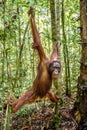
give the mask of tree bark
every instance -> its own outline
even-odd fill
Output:
[[[60,10],[60,7],[59,9],[60,5],[60,0],[50,0],[50,6],[51,18],[51,22],[52,36],[52,43],[55,44],[55,43],[59,46],[60,42],[60,12],[59,14]],[[60,119],[58,109],[58,103],[56,103],[55,106],[55,112],[54,116],[53,125],[55,129],[55,130],[59,129],[60,123]],[[55,85],[56,91],[57,89],[59,93],[58,83],[59,82],[55,80],[54,82],[53,80],[54,87]],[[59,48],[58,46],[58,55],[59,53]],[[59,94],[58,92],[57,94]]]
[[[81,59],[80,64],[81,62],[80,69],[80,75],[78,79],[78,83],[77,88],[78,86],[78,92],[77,99],[74,105],[74,114],[76,117],[77,121],[81,122],[80,123],[78,128],[76,129],[81,130],[79,129],[84,130],[86,127],[87,129],[87,0],[80,0],[80,16],[81,28],[80,26],[81,30],[81,34],[82,48]],[[78,113],[80,114],[77,114]],[[78,118],[79,117],[81,118]]]
[[[66,95],[70,97],[71,95],[71,87],[70,74],[70,67],[69,63],[70,65],[69,60],[69,55],[67,43],[67,39],[65,31],[65,17],[64,13],[65,15],[64,8],[64,0],[62,0],[62,16],[61,14],[62,20],[62,26],[63,40],[63,52],[64,58],[65,72],[65,79],[66,91]]]

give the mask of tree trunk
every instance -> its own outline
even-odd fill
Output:
[[[80,0],[80,13],[81,29],[81,33],[82,49],[81,59],[80,64],[81,62],[80,71],[80,75],[78,79],[78,83],[77,88],[78,86],[78,92],[77,99],[74,106],[74,114],[76,117],[77,121],[80,121],[81,126],[80,124],[79,127],[76,129],[81,130],[79,129],[84,130],[84,129],[86,130],[87,128],[87,0]],[[79,117],[81,118],[78,118]]]
[[[71,87],[70,74],[70,69],[69,56],[68,48],[67,43],[67,39],[65,31],[65,17],[64,13],[65,15],[64,8],[64,0],[62,0],[62,17],[61,15],[62,19],[62,26],[63,40],[63,52],[64,58],[65,72],[65,82],[66,90],[66,94],[67,96],[71,96]]]
[[[59,47],[60,42],[60,12],[59,14],[60,10],[60,7],[59,9],[60,5],[60,0],[50,0],[50,5],[51,17],[51,21],[52,35],[52,43],[55,44],[56,43]],[[53,127],[55,130],[59,129],[60,123],[60,119],[58,109],[58,103],[56,103],[55,106],[55,110],[54,119],[52,123],[53,123]],[[55,85],[56,91],[57,89],[59,93],[58,85],[58,81],[54,80],[56,81],[53,81],[54,87]],[[59,53],[59,48],[58,49],[58,55]],[[59,94],[58,92],[57,94]]]
[[[57,43],[57,32],[58,34],[56,26],[56,21],[55,8],[55,0],[50,0],[50,5],[51,17],[51,21],[52,35],[52,40],[53,44],[56,43]]]

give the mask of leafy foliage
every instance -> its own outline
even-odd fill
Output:
[[[36,70],[38,59],[39,58],[35,58],[35,52],[33,52],[32,47],[32,39],[31,35],[30,28],[31,27],[27,26],[28,22],[29,18],[28,19],[27,11],[32,4],[35,8],[36,14],[36,20],[41,37],[43,46],[44,46],[46,53],[49,55],[50,52],[52,47],[51,28],[50,9],[49,2],[44,0],[39,1],[37,0],[19,0],[21,1],[15,0],[10,0],[5,3],[5,4],[1,3],[0,6],[0,29],[0,62],[0,88],[1,92],[0,97],[3,104],[3,100],[4,102],[10,93],[11,96],[14,95],[17,97],[27,89],[32,86],[32,83],[36,74]],[[78,0],[73,1],[67,0],[66,0],[64,4],[65,4],[65,31],[67,38],[67,39],[66,43],[65,42],[62,35],[62,31],[61,34],[61,49],[60,53],[62,65],[62,73],[60,78],[59,85],[64,91],[65,87],[65,76],[64,72],[65,70],[64,66],[63,51],[63,44],[65,44],[67,44],[69,52],[70,69],[71,77],[70,77],[72,89],[76,84],[76,80],[78,76],[79,72],[79,68],[80,52],[81,51],[79,43],[80,39],[79,30],[79,4]],[[27,30],[25,30],[26,28],[27,27]],[[61,7],[61,2],[60,5]]]

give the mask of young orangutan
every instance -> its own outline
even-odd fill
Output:
[[[30,19],[31,27],[32,34],[33,40],[33,49],[36,49],[40,58],[40,60],[37,71],[37,75],[33,83],[32,88],[26,91],[20,98],[15,100],[12,104],[12,111],[15,112],[20,109],[23,105],[33,103],[37,98],[41,98],[48,97],[52,102],[56,102],[58,101],[58,97],[53,93],[50,90],[50,89],[52,85],[52,80],[54,79],[58,79],[59,74],[61,69],[61,66],[59,58],[57,54],[58,49],[56,43],[54,46],[53,51],[50,57],[50,59],[48,59],[44,52],[43,47],[42,48],[40,37],[38,32],[37,29],[35,22],[35,16],[33,8],[30,8],[29,12],[28,10],[28,15],[31,15],[31,21]]]

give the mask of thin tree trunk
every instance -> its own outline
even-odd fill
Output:
[[[52,40],[53,44],[57,42],[57,34],[56,21],[55,8],[55,0],[50,0],[50,5],[51,17],[51,21],[52,35]]]
[[[3,59],[2,66],[2,78],[1,85],[3,85],[6,74],[5,73],[5,44],[6,40],[5,35],[5,9],[6,3],[4,3],[3,5],[2,3],[3,11],[3,19],[4,29],[3,42],[3,50],[2,55]],[[3,130],[4,128],[4,112],[2,107],[2,115],[1,119],[2,119],[1,125],[1,129]],[[1,103],[3,104],[2,100]],[[4,91],[3,94],[4,96]]]
[[[69,58],[68,48],[67,44],[67,40],[65,32],[65,26],[64,28],[65,24],[64,10],[64,0],[62,0],[62,25],[63,39],[64,39],[63,43],[64,41],[63,46],[63,52],[64,56],[65,70],[65,74],[66,88],[66,95],[69,96],[71,95],[71,89],[70,76],[70,71]]]
[[[53,1],[54,0],[50,0],[50,5],[51,17],[51,21],[52,35],[52,40],[53,44],[57,43],[59,47],[60,38],[60,18],[59,20],[60,14],[58,17],[59,12],[58,14],[59,10],[58,11],[59,8],[56,9],[54,8],[59,6],[55,6],[55,0]],[[58,88],[58,82],[55,81],[54,84],[56,88],[57,90]],[[58,0],[56,4],[60,4],[58,2],[60,1]],[[57,25],[58,23],[59,25]],[[59,31],[59,35],[58,33]],[[57,14],[57,15],[56,16],[56,14]],[[58,21],[57,22],[57,20],[58,20]],[[59,40],[58,41],[58,39],[59,39]],[[58,51],[58,53],[59,53],[59,52]]]
[[[5,28],[5,9],[6,3],[4,2],[3,6],[2,4],[3,8],[3,19],[4,29],[3,42],[3,59],[2,72],[2,84],[4,82],[5,72],[4,73],[4,69],[5,65],[4,67],[5,61],[5,53],[6,47],[5,46],[6,42],[5,33],[6,35]]]
[[[60,10],[59,5],[60,5],[60,1],[58,0],[50,0],[50,5],[51,17],[51,21],[52,35],[52,40],[53,44],[57,43],[59,47],[60,41],[60,12],[59,14]],[[58,111],[58,103],[56,103],[55,108],[54,122],[53,120],[55,130],[57,130],[59,127],[60,123],[60,119]],[[58,90],[58,81],[55,81],[53,82],[56,89]],[[59,54],[59,51],[58,52]]]
[[[19,40],[19,50],[18,61],[17,59],[18,63],[18,67],[17,71],[18,69],[18,74],[19,78],[20,86],[22,85],[22,79],[23,75],[22,70],[22,57],[23,49],[25,42],[26,35],[28,28],[30,19],[28,20],[25,30],[24,29],[23,40],[21,37],[21,22],[19,9],[19,5],[17,3],[17,8],[18,18],[18,22],[19,28],[18,26]]]

